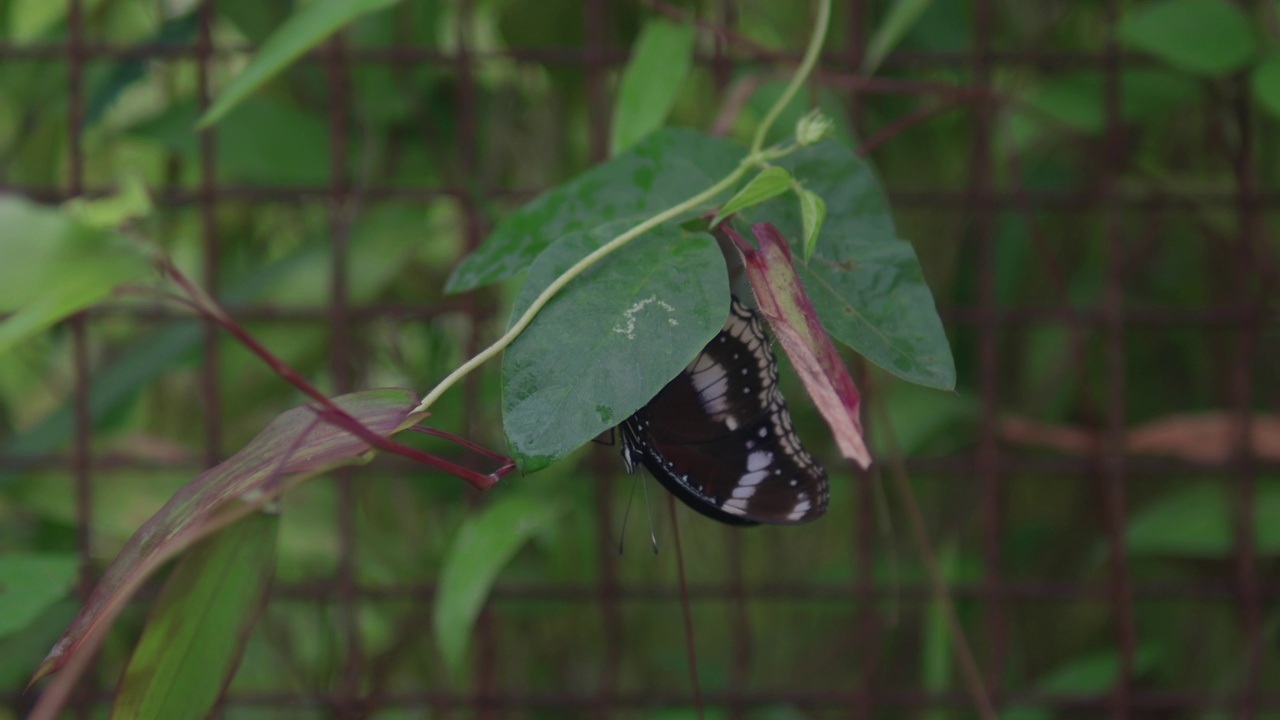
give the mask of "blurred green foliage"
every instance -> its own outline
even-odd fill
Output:
[[[1250,368],[1250,406],[1274,414],[1280,379],[1274,303],[1243,358],[1235,326],[1200,321],[1244,300],[1259,304],[1279,253],[1273,209],[1242,220],[1239,157],[1253,186],[1275,197],[1280,103],[1275,4],[1179,0],[1135,1],[1113,25],[1098,4],[994,2],[989,74],[974,76],[979,28],[970,3],[883,1],[854,23],[841,3],[827,45],[831,58],[847,57],[850,28],[875,39],[880,79],[967,87],[981,79],[995,95],[982,122],[966,105],[903,128],[894,124],[951,96],[943,90],[852,94],[838,78],[779,119],[785,132],[814,100],[838,121],[836,135],[852,146],[889,129],[870,157],[889,196],[900,236],[911,240],[948,327],[959,372],[954,395],[905,384],[873,369],[865,373],[870,441],[882,459],[895,449],[917,467],[912,478],[950,579],[975,588],[989,572],[1013,583],[1107,585],[1102,477],[1088,452],[1042,450],[1011,440],[1000,445],[999,512],[987,506],[972,459],[985,412],[1032,419],[1055,428],[1103,430],[1111,393],[1120,392],[1127,426],[1236,408],[1234,367]],[[332,391],[329,310],[334,234],[346,231],[346,295],[354,307],[430,308],[430,313],[380,313],[352,324],[350,353],[361,387],[402,386],[424,391],[505,326],[515,283],[478,292],[479,323],[441,290],[460,256],[531,193],[581,173],[608,144],[610,107],[596,105],[595,69],[612,98],[620,66],[582,64],[584,45],[630,48],[647,18],[634,4],[611,5],[603,36],[588,37],[581,3],[488,1],[461,13],[452,2],[407,2],[359,17],[345,32],[345,156],[331,150],[332,82],[323,55],[305,57],[268,78],[215,126],[216,209],[202,217],[197,66],[191,57],[90,57],[83,67],[80,186],[104,194],[140,178],[155,206],[132,226],[199,279],[207,242],[219,259],[213,291],[234,312],[253,307],[245,327],[322,388]],[[590,448],[532,477],[513,477],[480,502],[497,504],[519,492],[554,498],[568,510],[515,551],[479,624],[485,639],[455,677],[437,654],[428,592],[387,587],[432,588],[470,515],[471,492],[455,480],[383,459],[364,469],[345,495],[323,480],[304,484],[282,500],[276,588],[227,692],[312,695],[343,688],[351,621],[367,662],[355,684],[364,693],[497,692],[594,694],[607,674],[621,693],[684,696],[688,686],[679,603],[644,599],[647,589],[676,587],[666,497],[652,495],[661,555],[649,555],[643,508],[632,507],[625,556],[611,557],[630,483],[592,483],[600,466],[622,476],[615,448]],[[863,570],[852,543],[866,517],[859,479],[839,464],[798,384],[784,381],[798,429],[832,472],[832,510],[814,526],[741,531],[679,516],[689,580],[697,587],[735,582],[760,590],[818,586],[809,600],[762,592],[737,603],[711,593],[692,602],[703,692],[745,689],[766,694],[849,689],[958,691],[958,678],[918,563],[901,529]],[[1233,582],[1240,475],[1173,459],[1130,458],[1126,470],[1128,568],[1135,585],[1226,591],[1134,594],[1139,690],[1228,693],[1245,687],[1247,644]],[[95,467],[89,536],[97,572],[177,487],[204,468],[200,325],[190,321],[137,317],[123,298],[89,318],[90,414],[95,458],[130,458],[142,467]],[[0,572],[35,557],[50,568],[22,573],[0,601],[25,603],[0,638],[0,718],[19,715],[17,694],[77,606],[58,598],[69,585],[78,532],[74,481],[65,464],[22,462],[0,470]],[[1007,646],[999,672],[1005,693],[1105,694],[1119,667],[1117,623],[1105,592],[1070,598],[1009,595],[1003,601]],[[68,60],[38,53],[0,58],[0,187],[43,196],[72,187]],[[62,325],[0,353],[0,451],[9,459],[67,450],[72,434],[73,334]],[[246,352],[225,339],[215,349],[222,454],[236,450],[299,396]],[[129,0],[85,0],[85,36],[108,46],[195,42],[198,27],[188,5]],[[218,0],[212,27],[214,88],[230,88],[256,47],[293,15],[294,3]],[[672,124],[707,129],[720,112],[724,87],[763,69],[745,61],[723,76],[707,63],[713,40],[699,31],[694,66],[672,101]],[[502,448],[496,365],[436,405],[430,423]],[[803,6],[750,0],[737,4],[735,31],[770,49],[802,48],[810,17]],[[0,44],[22,48],[67,40],[65,2],[0,0]],[[1274,515],[1280,478],[1274,458],[1252,471],[1259,578],[1276,569]],[[125,612],[103,649],[95,683],[110,688],[129,660],[147,612],[144,604]],[[353,580],[371,591],[348,617],[335,594],[307,590],[332,580],[342,557],[338,516],[354,517]],[[1112,376],[1102,312],[1117,273],[1131,319],[1120,342],[1122,383]],[[988,604],[962,592],[957,609],[982,663],[991,660]],[[745,141],[779,89],[763,81],[738,114],[729,135]],[[990,299],[1003,312],[990,356],[972,309]],[[1273,613],[1265,608],[1263,688],[1278,685]],[[599,604],[601,582],[641,591],[609,618]],[[328,193],[335,167],[349,168],[350,206],[334,209]],[[872,603],[843,594],[866,570],[880,593]],[[751,717],[840,716],[781,703]],[[462,36],[472,54],[467,75],[432,54],[455,52]],[[898,619],[869,640],[859,618],[866,609]],[[984,562],[985,527],[998,516],[999,567]],[[1061,711],[1018,702],[1006,718],[1062,717]],[[976,164],[988,166],[991,196],[971,196]],[[1238,272],[1243,236],[1254,238],[1252,276]],[[1114,83],[1103,69],[1108,47],[1125,53]],[[229,717],[299,716],[232,705]],[[981,395],[983,372],[995,373],[994,397]],[[1084,58],[1078,62],[1036,61],[1034,53]],[[610,512],[611,535],[598,532],[597,513]],[[983,122],[992,144],[975,158]],[[1184,717],[1219,717],[1214,709],[1194,708]],[[465,462],[434,440],[423,446]],[[965,716],[941,707],[930,718]]]

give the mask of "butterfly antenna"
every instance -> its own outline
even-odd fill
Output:
[[[643,485],[643,491],[644,495],[649,528],[650,539],[654,554],[658,554],[659,549],[655,531],[649,495],[647,491],[648,484],[646,481]],[[634,493],[634,485],[633,487],[633,495]]]
[[[630,511],[634,498],[637,481],[638,478],[633,474],[632,477],[633,482],[627,505],[625,510],[619,539],[618,548],[619,555],[623,555],[626,531]]]

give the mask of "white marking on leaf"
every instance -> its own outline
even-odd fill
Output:
[[[664,301],[658,300],[654,294],[646,298],[636,301],[624,312],[625,324],[614,326],[613,332],[626,335],[628,340],[635,340],[636,315],[647,306],[655,303],[669,313],[675,312],[675,308]],[[668,318],[669,324],[676,325],[679,323],[673,318]]]

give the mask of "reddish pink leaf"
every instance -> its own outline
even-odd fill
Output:
[[[132,536],[110,566],[66,632],[39,667],[32,683],[60,668],[79,652],[93,652],[102,634],[128,598],[158,566],[200,538],[259,507],[290,483],[286,476],[326,469],[357,460],[371,446],[340,427],[322,419],[307,405],[282,413],[238,453],[185,485]],[[382,389],[359,392],[333,399],[335,404],[375,435],[385,438],[402,425],[418,401],[409,389]]]
[[[716,229],[728,237],[743,255],[747,277],[755,294],[761,311],[794,366],[812,399],[831,429],[842,454],[865,468],[870,466],[871,458],[863,440],[859,416],[860,396],[839,354],[821,325],[796,273],[786,240],[771,224],[761,223],[752,226],[752,232],[760,246],[758,251],[725,223]]]

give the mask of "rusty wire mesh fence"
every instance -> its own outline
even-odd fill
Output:
[[[975,717],[898,500],[880,517],[877,497],[902,457],[988,692],[1007,717],[1280,717],[1276,639],[1277,407],[1280,397],[1277,355],[1276,120],[1257,108],[1244,75],[1189,82],[1195,93],[1160,117],[1134,117],[1130,102],[1154,60],[1121,48],[1113,33],[1126,3],[935,2],[925,35],[889,54],[874,81],[857,74],[889,3],[842,0],[811,96],[834,103],[880,175],[903,235],[914,242],[957,356],[958,393],[916,392],[851,358],[861,385],[878,468],[865,476],[840,467],[811,409],[797,407],[797,424],[833,472],[832,511],[814,526],[743,531],[680,515],[704,705],[733,717]],[[751,113],[743,95],[797,56],[809,14],[764,3],[721,0],[677,7],[610,2],[398,4],[380,20],[361,20],[297,62],[273,88],[274,111],[195,133],[189,124],[255,46],[286,11],[223,0],[182,3],[69,0],[45,35],[0,38],[0,71],[13,99],[24,82],[31,106],[10,108],[0,131],[0,191],[47,202],[108,193],[139,156],[157,211],[138,230],[166,246],[265,343],[333,393],[391,384],[423,390],[488,340],[506,319],[507,290],[443,296],[448,268],[479,243],[503,211],[606,157],[615,80],[640,17],[659,12],[701,23],[696,80],[674,121],[709,128],[723,112]],[[653,558],[633,507],[625,555],[616,551],[628,489],[614,448],[593,447],[544,475],[513,479],[572,499],[560,536],[524,551],[501,578],[478,624],[466,672],[450,676],[435,660],[429,613],[440,555],[476,498],[446,480],[389,459],[302,487],[285,499],[281,574],[218,712],[223,717],[637,717],[694,706],[665,500],[653,502],[662,552]],[[25,477],[4,488],[5,548],[69,547],[81,558],[76,593],[82,599],[123,539],[179,482],[231,453],[276,413],[297,402],[212,328],[145,302],[112,301],[54,329],[43,381],[65,404],[66,441],[46,448],[6,444],[0,463]],[[123,616],[68,711],[79,718],[103,714],[154,589]],[[487,371],[440,406],[437,424],[500,448],[496,371]],[[149,379],[123,407],[100,395],[136,333],[189,332],[188,345],[153,367],[132,357]],[[102,86],[127,73],[167,75],[146,91],[184,98],[184,112],[121,117],[102,107]],[[356,261],[384,214],[411,213],[413,254],[399,268],[370,270]],[[263,268],[298,246],[318,249],[311,292],[285,298]],[[1082,77],[1101,114],[1065,123],[1036,89]],[[59,403],[21,413],[10,407],[5,433],[19,438]],[[22,715],[34,698],[17,683],[2,688],[6,716]],[[116,141],[128,133],[147,135],[150,151]],[[256,129],[281,121],[291,132],[264,138]],[[380,272],[385,281],[368,292],[364,275]],[[272,155],[296,140],[307,152]],[[146,32],[119,16],[146,16]]]

